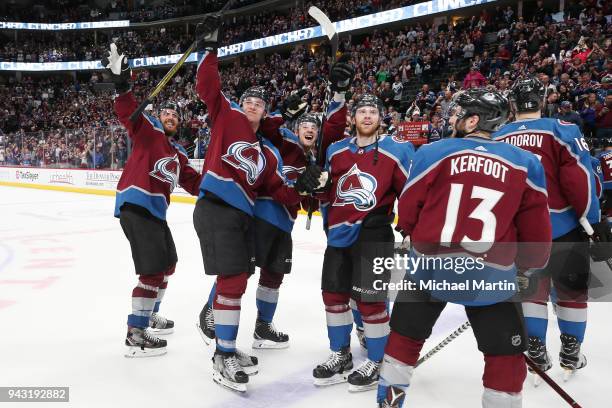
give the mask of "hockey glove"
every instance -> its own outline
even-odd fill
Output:
[[[536,275],[533,270],[518,270],[516,280],[518,288],[518,295],[520,296],[521,300],[525,300],[531,298],[536,294],[538,287],[538,280]]]
[[[317,165],[309,165],[304,172],[299,175],[295,183],[295,187],[298,192],[302,195],[310,194],[318,187],[320,183],[319,179],[322,173],[322,169]]]
[[[218,48],[220,42],[223,36],[222,23],[223,21],[221,16],[217,15],[208,15],[201,22],[196,25],[195,34],[195,39],[197,42],[197,49],[204,49],[215,52]]]
[[[108,51],[108,56],[104,56],[101,60],[102,66],[107,69],[118,93],[123,93],[128,91],[130,87],[129,80],[131,75],[127,57],[123,54],[120,54],[115,43],[111,43],[109,53]]]
[[[331,90],[335,92],[346,92],[350,87],[355,76],[355,68],[348,62],[351,56],[347,53],[340,57],[340,58],[331,68],[329,77]]]
[[[295,120],[305,112],[308,106],[307,102],[303,101],[302,98],[307,92],[305,89],[299,91],[288,96],[283,102],[283,103],[279,109],[282,115],[284,121],[290,121]]]
[[[605,220],[592,225],[594,232],[591,237],[592,241],[590,247],[590,254],[593,261],[598,262],[605,261],[612,258],[612,232],[608,222]]]
[[[319,175],[318,184],[314,191],[315,193],[319,192],[323,192],[327,190],[331,187],[332,181],[330,176],[329,178],[329,172],[325,171],[322,171],[320,177]]]

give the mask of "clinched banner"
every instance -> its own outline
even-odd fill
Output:
[[[334,23],[338,32],[347,32],[409,19],[450,11],[481,4],[496,2],[498,0],[433,0],[426,2],[339,21]],[[230,45],[219,48],[217,55],[221,58],[233,56],[266,48],[290,44],[315,39],[323,36],[321,26],[316,26]],[[3,61],[0,65],[0,70],[15,71],[50,71],[103,69],[99,61],[85,61],[34,63],[30,63]],[[138,58],[128,61],[131,68],[167,65],[173,64],[180,58],[180,54],[172,55]],[[0,28],[15,28],[14,24],[36,24],[34,23],[1,23]],[[194,53],[188,57],[187,62],[196,62],[198,54]],[[99,24],[97,23],[67,23],[67,25],[82,24]],[[76,27],[57,29],[75,29]],[[94,27],[81,27],[85,28],[96,28]]]

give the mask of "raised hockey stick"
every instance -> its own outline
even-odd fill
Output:
[[[165,88],[168,83],[183,65],[186,60],[196,48],[198,41],[196,40],[192,42],[192,43],[179,59],[171,68],[150,93],[140,104],[135,111],[131,114],[129,118],[131,122],[135,122],[136,120],[148,105],[153,103],[153,101],[158,94]],[[228,0],[222,9],[217,12],[217,14],[221,15],[226,11],[234,4],[236,0]]]
[[[308,11],[308,14],[317,21],[320,25],[324,34],[328,37],[331,45],[331,65],[335,63],[337,53],[339,45],[339,36],[335,29],[334,25],[326,14],[315,6],[311,6]],[[327,111],[331,97],[331,90],[327,87],[323,108],[323,115],[317,138],[317,154],[316,158],[311,158],[311,162],[315,163],[321,163],[323,152],[323,130],[327,115]],[[311,225],[312,216],[314,209],[314,198],[310,198],[311,202],[309,206],[306,224],[306,229],[309,230]]]
[[[438,352],[470,327],[471,325],[469,321],[467,321],[454,331],[435,347],[432,349],[425,355],[419,359],[415,365],[415,369],[417,367],[430,358]]]
[[[556,392],[572,407],[577,408],[582,408],[570,395],[565,392],[561,386],[560,386],[534,363],[526,354],[524,354],[527,365],[539,376]]]

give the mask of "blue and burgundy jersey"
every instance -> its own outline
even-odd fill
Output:
[[[266,138],[278,148],[282,159],[283,166],[282,170],[285,177],[290,181],[295,181],[300,173],[304,171],[308,163],[309,159],[297,135],[287,128],[280,128],[283,124],[282,116],[275,112],[266,118],[262,127],[262,132]],[[263,185],[258,194],[254,210],[255,216],[266,221],[287,232],[291,232],[300,207],[299,203],[295,205],[284,205],[272,200],[271,191],[267,185]],[[329,106],[326,120],[323,129],[323,148],[343,138],[346,118],[346,108],[343,95],[336,94]],[[303,197],[302,202],[313,199],[309,197]]]
[[[599,154],[598,158],[600,162],[600,165],[602,173],[602,178],[603,190],[612,190],[612,150],[607,150]]]
[[[139,104],[135,99],[131,90],[116,97],[114,104],[115,110],[119,120],[127,130],[132,143],[132,152],[125,166],[118,184],[114,214],[117,218],[124,203],[131,203],[145,208],[154,216],[165,221],[171,193],[178,184],[191,194],[197,195],[202,177],[189,163],[187,154],[183,147],[170,140],[165,134],[161,122],[156,118],[144,113],[139,116],[133,124],[128,118]]]
[[[405,236],[410,236],[413,246],[427,248],[430,244],[439,249],[455,247],[463,251],[483,253],[497,245],[498,250],[493,261],[507,271],[517,263],[521,269],[543,268],[548,260],[551,238],[551,225],[549,216],[544,168],[534,155],[511,145],[479,137],[447,139],[421,146],[415,155],[408,180],[398,203],[398,220],[397,229]],[[541,245],[514,245],[521,242],[530,243],[541,243]]]
[[[211,123],[211,138],[205,158],[203,171],[204,175],[200,188],[200,199],[207,191],[213,193],[230,205],[252,216],[258,190],[264,185],[269,188],[274,199],[285,204],[294,205],[300,201],[300,196],[278,170],[278,159],[255,133],[241,108],[236,104],[228,100],[221,91],[220,79],[218,71],[218,59],[215,53],[205,52],[199,62],[196,77],[196,90],[199,96],[207,106]]]
[[[536,155],[541,162],[545,170],[553,238],[557,238],[578,227],[580,218],[585,217],[591,224],[599,222],[600,216],[600,210],[597,198],[596,184],[589,153],[589,149],[578,127],[574,124],[551,118],[520,120],[506,125],[493,135],[495,140],[503,141],[529,151]]]
[[[413,145],[394,136],[384,135],[379,137],[378,142],[364,147],[357,146],[357,137],[345,139],[331,145],[327,151],[325,169],[329,172],[332,181],[331,189],[320,195],[325,224],[328,230],[328,245],[335,247],[347,247],[353,244],[358,238],[364,218],[371,212],[382,207],[387,207],[390,215],[396,200],[405,185],[414,151]]]

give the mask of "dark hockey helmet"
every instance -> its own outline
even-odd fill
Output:
[[[295,125],[296,129],[303,123],[312,123],[316,125],[314,126],[320,127],[321,123],[319,116],[313,113],[308,113],[301,115],[296,121]]]
[[[541,107],[545,93],[545,88],[539,79],[533,76],[530,76],[517,79],[510,89],[509,98],[516,106],[517,112],[532,111],[537,111]]]
[[[268,104],[269,96],[264,86],[252,86],[243,92],[240,98],[239,103],[241,107],[246,98],[251,97],[255,97],[260,99],[264,101],[265,105],[265,110],[268,111]]]
[[[382,119],[384,108],[383,110],[383,105],[379,98],[373,94],[365,93],[360,96],[355,103],[351,112],[351,115],[354,117],[357,109],[364,106],[370,106],[375,107],[378,109],[380,117]]]
[[[161,105],[159,110],[160,112],[166,109],[173,110],[176,112],[179,118],[179,122],[181,120],[181,116],[180,109],[178,105],[178,104],[173,101],[166,101]]]
[[[473,88],[457,93],[453,98],[453,102],[450,111],[454,109],[458,120],[475,115],[479,116],[479,121],[476,129],[491,133],[495,131],[508,120],[509,108],[509,102],[502,94],[495,90],[491,90],[483,88]]]

